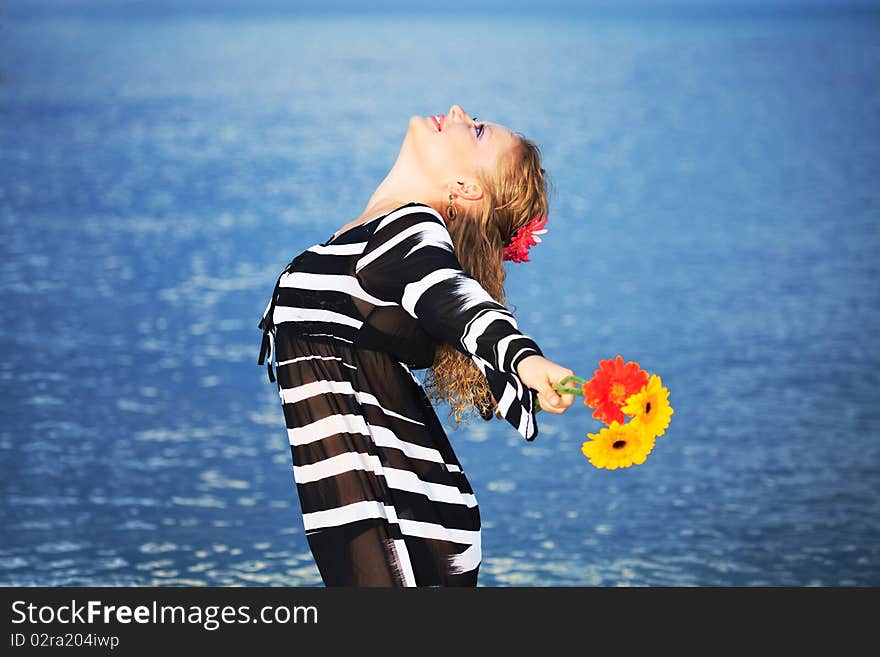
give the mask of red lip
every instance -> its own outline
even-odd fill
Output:
[[[435,126],[438,132],[442,132],[445,121],[445,115],[433,115],[429,117]]]

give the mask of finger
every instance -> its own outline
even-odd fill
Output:
[[[557,400],[553,401],[546,392],[539,394],[539,400],[543,409],[553,414],[559,414],[564,410],[560,405],[561,401],[556,393],[551,391],[551,393]]]
[[[542,391],[544,398],[553,406],[559,406],[562,401],[560,396],[552,387],[548,387]]]

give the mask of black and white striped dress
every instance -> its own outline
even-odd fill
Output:
[[[462,270],[443,218],[428,205],[413,202],[342,233],[299,254],[281,273],[260,324],[263,335],[259,364],[266,360],[271,382],[274,362],[307,539],[326,586],[408,586],[475,585],[481,559],[480,518],[476,498],[429,400],[412,371],[431,366],[438,342],[445,341],[469,356],[486,377],[500,413],[527,441],[536,437],[535,394],[519,380],[515,367],[525,356],[543,353],[532,339],[519,331],[514,316]]]

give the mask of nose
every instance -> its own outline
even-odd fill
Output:
[[[448,117],[454,120],[459,121],[470,124],[473,124],[473,120],[458,104],[453,104],[450,108],[448,113]]]

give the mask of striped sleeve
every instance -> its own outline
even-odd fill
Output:
[[[535,421],[536,393],[523,384],[517,373],[517,366],[526,356],[543,354],[534,340],[520,331],[513,315],[505,306],[497,302],[479,283],[464,272],[455,253],[451,237],[441,216],[428,205],[407,205],[384,218],[374,231],[355,267],[355,272],[364,290],[380,299],[398,304],[419,323],[426,332],[437,341],[444,341],[471,358],[486,378],[500,414],[527,440],[533,440],[539,432]]]

